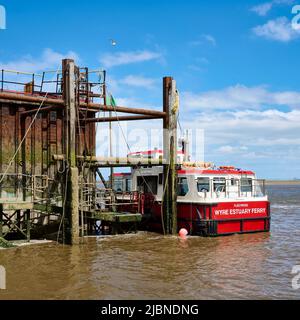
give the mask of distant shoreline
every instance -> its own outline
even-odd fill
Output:
[[[266,180],[266,185],[300,185],[300,180]]]

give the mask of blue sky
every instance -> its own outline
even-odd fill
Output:
[[[300,32],[292,28],[291,23],[293,16],[291,10],[300,0],[232,1],[116,1],[32,1],[0,0],[0,5],[5,6],[7,15],[7,30],[0,30],[0,67],[36,71],[56,68],[63,57],[70,56],[75,58],[80,65],[95,68],[105,68],[108,72],[108,84],[119,105],[162,108],[161,78],[167,75],[175,77],[180,92],[181,102],[180,120],[182,127],[189,129],[202,128],[205,134],[205,160],[255,170],[260,177],[288,179],[300,176],[300,103],[299,56]],[[115,39],[118,45],[112,46],[109,39]],[[145,126],[152,127],[148,122]]]

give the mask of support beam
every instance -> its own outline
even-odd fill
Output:
[[[30,242],[31,228],[31,222],[30,220],[31,216],[31,212],[30,210],[26,210],[25,214],[26,224],[26,236],[27,242]]]
[[[110,111],[123,113],[144,115],[153,116],[160,118],[164,118],[165,114],[164,112],[148,109],[135,108],[131,108],[119,106],[114,107],[100,104],[80,102],[80,106],[85,112],[85,110],[97,112],[102,111]],[[59,98],[51,98],[47,97],[21,94],[2,92],[0,92],[0,100],[4,102],[7,101],[12,101],[18,103],[22,103],[23,102],[27,104],[30,103],[35,103],[39,104],[43,102],[44,107],[45,106],[53,105],[58,106],[64,106],[64,99]]]
[[[47,105],[59,105],[63,106],[65,101],[59,98],[52,98],[40,96],[29,95],[12,93],[2,92],[0,92],[0,99],[2,100],[12,101],[16,101],[30,103],[40,103],[45,102],[42,104]]]
[[[127,157],[123,158],[117,157],[97,157],[91,156],[93,157],[87,156],[88,157],[80,156],[76,156],[77,160],[88,163],[92,166],[107,167],[111,166],[120,167],[124,167],[147,166],[161,166],[167,163],[167,160],[163,159],[154,159],[148,158],[150,159],[131,158]],[[54,161],[61,161],[65,160],[65,156],[63,155],[56,155],[56,154],[52,156],[52,157]]]
[[[104,178],[99,168],[97,168],[96,171],[101,181],[106,189],[108,189],[107,183]]]
[[[79,244],[79,193],[78,186],[79,182],[78,173],[78,169],[76,166],[76,112],[75,85],[75,81],[76,77],[75,72],[75,65],[73,60],[65,59],[63,62],[63,87],[65,106],[65,131],[66,135],[65,140],[65,152],[69,167],[66,171],[67,177],[67,197],[64,210],[66,215],[66,229],[65,240],[67,244]]]
[[[164,112],[153,110],[148,109],[132,108],[118,106],[114,107],[114,106],[101,105],[101,104],[88,103],[81,102],[79,107],[93,109],[97,112],[100,111],[110,111],[124,113],[135,114],[152,116],[156,116],[162,118],[164,118],[166,114]]]
[[[166,160],[162,159],[150,159],[152,158],[146,159],[137,158],[123,157],[96,157],[92,156],[92,157],[77,156],[78,161],[84,161],[91,164],[91,166],[106,167],[114,166],[115,167],[124,167],[145,166],[161,166],[166,163]],[[60,160],[62,159],[56,158],[55,161],[56,159]]]
[[[89,123],[112,122],[125,121],[144,120],[148,120],[161,119],[161,117],[159,116],[150,116],[142,115],[140,116],[129,116],[111,117],[93,118],[82,119],[82,121]]]
[[[79,238],[80,233],[79,222],[79,179],[78,168],[72,166],[69,170],[68,185],[66,207],[66,211],[67,222],[65,242],[68,244],[76,245],[80,243]]]

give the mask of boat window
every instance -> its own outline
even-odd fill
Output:
[[[113,186],[114,191],[118,192],[122,192],[123,190],[123,181],[122,179],[114,178],[114,188]]]
[[[145,193],[150,193],[156,195],[157,195],[158,176],[138,176],[137,182],[138,190],[139,191]]]
[[[208,178],[198,178],[197,181],[197,186],[198,192],[209,192],[210,190],[210,179]]]
[[[241,181],[241,192],[252,192],[252,179],[250,178],[242,178]]]
[[[163,183],[163,174],[161,174],[163,173],[159,174],[159,185],[162,185]]]
[[[185,196],[189,191],[188,182],[187,178],[179,178],[178,181],[178,196]]]
[[[238,179],[231,178],[231,186],[237,186],[238,185],[239,181]]]
[[[214,192],[225,192],[226,190],[226,179],[224,178],[214,178],[213,180]]]
[[[132,179],[126,179],[126,190],[127,192],[131,192],[132,190]]]

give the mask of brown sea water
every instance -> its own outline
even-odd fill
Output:
[[[0,290],[0,299],[251,299],[300,299],[300,290],[292,290],[292,269],[294,265],[300,265],[300,185],[275,185],[267,187],[271,203],[272,215],[271,230],[270,234],[266,233],[210,238],[191,237],[186,240],[180,240],[176,237],[164,237],[160,235],[149,233],[102,238],[86,238],[83,245],[71,247],[53,244],[31,246],[0,251],[0,264],[6,268],[7,276],[7,290]]]

